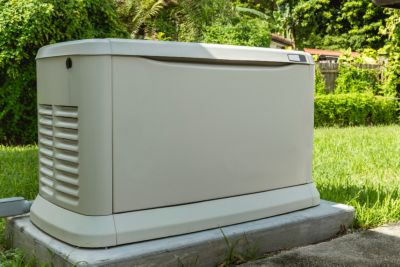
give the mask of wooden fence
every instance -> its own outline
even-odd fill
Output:
[[[335,62],[319,62],[317,63],[321,72],[324,77],[326,86],[326,91],[331,92],[329,91],[334,91],[336,78],[338,77],[338,66],[339,64]],[[379,72],[379,78],[383,80],[383,65],[381,64],[358,64],[357,67],[376,70]]]

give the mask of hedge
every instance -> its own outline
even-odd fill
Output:
[[[128,37],[128,33],[117,17],[113,0],[78,0],[74,1],[62,0],[0,0],[0,144],[24,144],[36,142],[37,121],[36,108],[36,88],[35,57],[38,49],[45,45],[63,41],[90,38],[119,37]]]
[[[347,126],[368,125],[391,124],[399,122],[399,102],[393,99],[377,96],[367,93],[351,93],[347,94],[337,94],[319,95],[315,96],[314,107],[314,124],[316,127],[321,126]]]

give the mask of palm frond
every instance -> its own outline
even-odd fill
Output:
[[[159,14],[162,9],[165,7],[164,0],[118,0],[117,3],[118,12],[122,15],[121,16],[127,24],[132,37],[135,38],[140,30],[149,18],[153,17]]]
[[[269,16],[257,10],[251,8],[239,7],[235,7],[235,10],[239,13],[246,13],[254,15],[260,18],[265,20],[269,20],[270,18]]]

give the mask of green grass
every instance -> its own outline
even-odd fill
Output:
[[[37,146],[13,147],[0,146],[0,198],[3,198],[15,196],[21,196],[27,199],[34,199],[38,192],[38,181],[37,177],[38,171],[38,163]]]
[[[400,126],[383,126],[377,127],[331,128],[315,129],[314,149],[313,175],[322,199],[349,204],[355,207],[356,213],[355,227],[367,228],[400,220]]]
[[[363,127],[345,128],[319,128],[315,130],[313,175],[322,199],[349,204],[355,207],[356,211],[355,228],[367,228],[400,220],[400,126]],[[15,196],[22,196],[28,199],[32,199],[36,196],[38,187],[37,178],[37,150],[36,146],[16,147],[8,147],[0,146],[0,198]],[[25,266],[31,264],[18,250],[6,250],[1,248],[6,242],[0,240],[0,260],[1,266]],[[0,221],[0,237],[3,231],[4,222]]]
[[[0,146],[0,198],[4,198],[16,196],[22,196],[28,199],[34,199],[38,191],[38,178],[37,180],[38,167],[37,146],[13,147]],[[16,249],[5,250],[7,243],[4,236],[4,220],[0,219],[0,267],[15,266],[36,266],[36,263],[34,259],[25,257],[22,252]]]

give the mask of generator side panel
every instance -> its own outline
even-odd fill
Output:
[[[111,56],[76,56],[64,57],[58,57],[39,59],[37,63],[38,96],[39,162],[40,195],[48,201],[58,206],[74,212],[86,215],[107,215],[112,214],[112,131]]]
[[[281,66],[240,66],[197,63],[168,62],[135,57],[113,56],[113,208],[116,213],[197,202],[272,190],[310,183],[311,179],[313,121],[313,80],[312,67],[308,65],[293,64]]]

